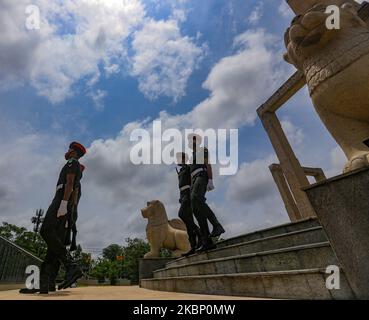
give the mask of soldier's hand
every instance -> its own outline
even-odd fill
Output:
[[[207,187],[207,191],[211,191],[215,189],[213,182],[213,180],[211,179],[209,179]]]
[[[68,201],[64,200],[62,200],[57,213],[57,218],[65,216],[67,213],[67,209]]]

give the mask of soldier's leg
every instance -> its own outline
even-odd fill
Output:
[[[204,191],[203,198],[204,198],[203,205],[203,209],[206,214],[208,220],[211,224],[213,227],[213,229],[210,235],[212,237],[217,237],[224,233],[225,231],[223,227],[218,220],[214,213],[211,209],[206,202],[206,200],[205,195],[207,191],[205,187],[205,192],[202,188],[203,193]],[[207,188],[208,181],[207,177],[201,177],[199,178],[203,179],[203,183]]]
[[[214,213],[208,205],[209,204],[205,203],[207,218],[212,225],[213,227],[213,229],[211,233],[211,237],[217,237],[224,233],[225,231],[223,227],[218,220]]]
[[[190,199],[182,199],[181,204],[179,211],[179,217],[182,219],[186,226],[191,248],[195,248],[197,246],[196,233],[196,226],[193,218]]]
[[[191,191],[191,203],[193,214],[194,214],[199,225],[201,234],[203,238],[205,238],[210,234],[209,229],[207,221],[207,215],[205,210],[204,212],[204,204],[205,202],[204,195],[206,191],[206,186],[204,191],[204,187],[201,181],[200,177],[196,177],[193,182],[193,185]]]
[[[210,234],[207,219],[207,207],[205,201],[206,201],[205,196],[207,185],[207,178],[199,176],[194,179],[192,188],[191,193],[191,202],[193,210],[195,216],[198,221],[200,227],[202,239],[202,246],[197,250],[202,251],[209,250],[215,248],[215,246],[210,236]]]
[[[47,294],[49,291],[49,283],[52,272],[52,266],[55,260],[57,260],[56,256],[54,255],[52,251],[48,247],[43,263],[41,264],[40,273],[40,293],[43,294]]]
[[[56,291],[56,279],[59,273],[60,268],[61,264],[59,260],[56,257],[51,265],[49,280],[49,292],[53,292]]]
[[[77,233],[77,229],[75,225],[74,224],[74,228],[72,230],[72,239],[70,248],[70,252],[78,250],[77,249],[77,245],[76,241]]]
[[[45,220],[41,228],[40,234],[47,244],[50,250],[64,266],[66,270],[66,278],[62,285],[59,288],[61,289],[66,288],[73,283],[80,277],[83,275],[81,270],[79,266],[74,262],[68,251],[64,245],[64,241],[65,233],[63,238],[60,233],[61,227],[66,221],[66,217],[60,218],[56,218],[56,212],[55,207],[59,207],[52,204],[49,209],[45,217]]]
[[[71,262],[70,256],[65,246],[64,245],[64,239],[60,239],[57,230],[58,221],[56,221],[52,224],[46,224],[44,223],[41,228],[40,233],[47,245],[49,250],[66,266],[68,266]]]

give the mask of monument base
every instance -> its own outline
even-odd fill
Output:
[[[139,259],[139,280],[152,278],[153,276],[153,272],[157,270],[165,267],[166,263],[167,263],[176,259],[174,258],[153,258],[149,259]]]
[[[369,168],[362,169],[338,176],[316,184],[304,189],[308,196],[321,224],[325,230],[332,247],[355,294],[358,299],[369,299]]]

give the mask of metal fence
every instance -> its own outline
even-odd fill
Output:
[[[0,283],[21,283],[25,281],[27,276],[25,273],[27,266],[31,265],[35,265],[40,266],[43,261],[25,250],[4,238],[0,236]]]

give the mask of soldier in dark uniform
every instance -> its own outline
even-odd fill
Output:
[[[76,238],[77,234],[77,228],[76,224],[78,217],[78,205],[82,194],[81,189],[81,185],[80,180],[78,184],[78,185],[74,191],[73,194],[73,203],[74,201],[72,213],[69,218],[69,225],[68,232],[66,238],[65,245],[70,246],[69,251],[72,252],[76,250],[77,248]],[[83,171],[85,170],[85,166],[81,164],[80,163],[81,175],[82,173],[81,178],[83,177]]]
[[[78,160],[86,153],[85,147],[77,142],[71,142],[68,152],[64,155],[67,162],[61,170],[57,184],[55,196],[46,214],[41,228],[40,233],[47,245],[47,252],[40,271],[40,294],[46,294],[50,291],[55,291],[55,279],[61,263],[63,264],[66,271],[65,280],[57,289],[63,289],[67,288],[83,275],[81,269],[78,264],[74,262],[65,245],[66,234],[69,227],[69,217],[73,209],[73,192],[79,185],[82,176],[80,164]],[[26,289],[22,289],[20,293],[28,293]]]
[[[214,213],[207,204],[205,196],[207,191],[212,191],[214,188],[212,177],[212,169],[211,165],[208,161],[209,157],[207,148],[200,148],[201,140],[201,136],[192,134],[188,138],[193,151],[193,156],[192,163],[190,166],[191,177],[192,181],[191,186],[191,203],[193,212],[199,224],[202,238],[202,244],[198,251],[203,251],[210,250],[216,247],[212,240],[212,237],[217,237],[226,231],[219,222]],[[209,231],[208,220],[213,226],[212,232]]]
[[[72,201],[72,205],[70,213],[67,216],[68,225],[65,232],[66,236],[65,235],[64,246],[70,246],[69,252],[73,252],[77,249],[76,242],[76,237],[77,233],[76,222],[78,218],[78,207],[79,201],[81,197],[81,185],[80,181],[82,178],[85,167],[84,165],[80,164],[81,175],[81,179],[79,179],[78,184],[72,193],[70,201]],[[53,265],[50,272],[49,279],[49,291],[55,291],[56,279],[58,275],[61,264],[58,259]]]
[[[201,239],[201,235],[199,227],[194,222],[191,204],[191,182],[190,165],[186,164],[187,160],[186,154],[182,152],[177,154],[177,163],[180,167],[180,171],[177,170],[179,184],[180,196],[180,203],[179,216],[183,221],[185,223],[187,230],[191,247],[190,251],[184,254],[183,256],[188,256],[195,253],[199,243],[198,243]]]

